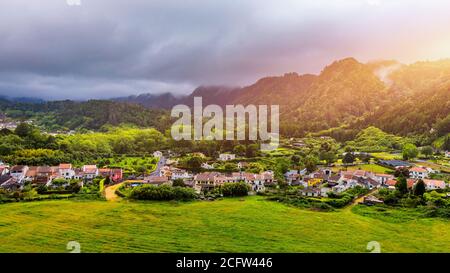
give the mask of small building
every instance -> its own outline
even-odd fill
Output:
[[[413,168],[409,169],[409,175],[411,178],[418,179],[424,179],[428,177],[428,172],[425,168],[419,167],[411,167]]]
[[[207,163],[202,163],[201,168],[208,170],[214,169],[214,166]]]
[[[13,166],[10,170],[10,175],[16,179],[19,183],[22,183],[29,168],[28,166],[22,165],[15,165],[17,166]]]
[[[385,185],[386,186],[390,189],[394,190],[395,189],[396,189],[397,180],[391,179],[393,180],[388,180]],[[407,188],[411,190],[416,182],[416,180],[412,179],[407,179]]]
[[[58,168],[59,172],[59,175],[65,179],[70,180],[70,179],[74,179],[75,175],[75,171],[72,166],[72,164],[64,163],[60,164],[59,164]]]
[[[445,182],[441,180],[423,179],[424,183],[426,187],[426,190],[433,190],[440,189],[444,189],[446,188],[446,184]]]
[[[247,162],[238,162],[237,164],[237,168],[240,169],[241,169],[245,168],[249,166],[249,163]]]
[[[387,182],[387,181],[395,179],[395,176],[394,175],[386,174],[375,174],[374,176],[374,180],[375,178],[381,185],[385,185]]]
[[[317,188],[306,188],[299,191],[299,192],[302,196],[313,197],[320,197],[322,193],[321,194],[321,189]]]
[[[82,169],[83,175],[84,173],[83,178],[90,180],[91,180],[98,176],[99,175],[99,171],[96,165],[84,165]]]
[[[235,155],[236,154],[225,153],[223,153],[219,155],[219,160],[222,161],[227,161],[234,160],[236,158]]]
[[[11,191],[15,191],[19,189],[20,189],[21,185],[17,180],[17,179],[10,175],[1,175],[0,178],[0,187],[6,190]]]
[[[445,151],[445,157],[450,158],[450,151]]]
[[[167,177],[163,176],[151,176],[144,178],[144,182],[147,184],[158,186],[165,184],[169,184],[169,181]]]
[[[160,151],[155,151],[154,153],[153,151],[153,156],[159,158],[161,158],[163,155],[164,154]]]

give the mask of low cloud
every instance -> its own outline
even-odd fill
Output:
[[[68,6],[65,0],[48,0],[36,1],[17,0],[0,2],[0,95],[39,97],[54,99],[72,98],[76,99],[113,97],[148,92],[153,93],[172,92],[177,94],[190,92],[198,85],[219,84],[240,85],[249,84],[263,76],[277,75],[292,71],[318,73],[322,67],[336,59],[353,56],[362,61],[385,58],[407,61],[431,57],[426,51],[427,43],[439,44],[440,38],[449,37],[446,27],[450,23],[449,4],[444,1],[435,0],[426,2],[428,9],[424,9],[424,1],[368,1],[364,0],[336,1],[262,1],[253,0],[243,1],[238,4],[231,1],[185,1],[133,0],[129,1],[81,0],[81,6]]]

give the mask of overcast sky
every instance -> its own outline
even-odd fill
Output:
[[[352,56],[363,62],[379,59],[395,59],[405,63],[450,57],[450,1],[438,0],[242,0],[175,1],[139,0],[81,0],[81,6],[68,5],[66,0],[0,0],[0,95],[38,97],[49,99],[66,99],[105,98],[134,94],[172,92],[176,94],[188,93],[200,85],[247,85],[264,76],[281,75],[287,72],[316,73],[334,60]]]

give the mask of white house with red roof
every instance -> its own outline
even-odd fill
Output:
[[[96,165],[84,165],[82,169],[83,175],[84,173],[84,178],[88,179],[92,179],[98,176],[99,172],[99,171]]]
[[[62,163],[58,165],[59,174],[60,176],[65,178],[66,179],[74,179],[75,177],[75,171],[72,166],[72,164],[66,163]]]
[[[420,167],[413,167],[409,169],[409,174],[410,178],[419,179],[424,179],[428,177],[429,173],[427,169]]]
[[[423,179],[424,182],[427,190],[445,189],[446,188],[446,184],[445,182],[441,180]]]

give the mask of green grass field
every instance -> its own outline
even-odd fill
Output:
[[[49,201],[6,204],[0,205],[0,252],[68,252],[65,245],[70,241],[80,242],[82,252],[365,252],[368,241],[378,241],[381,245],[381,252],[450,252],[450,222],[442,219],[408,218],[394,221],[366,216],[360,212],[355,213],[349,208],[334,212],[317,212],[298,209],[278,203],[264,200],[262,197],[254,196],[243,199],[227,199],[210,202],[173,203],[151,202],[144,203],[93,201]]]
[[[364,165],[347,166],[346,169],[349,170],[363,170],[376,173],[387,173],[392,172],[392,170],[376,164],[362,164]],[[332,171],[339,171],[340,169],[344,169],[344,167],[340,166],[332,169],[334,170]]]
[[[372,156],[381,160],[402,160],[402,155],[400,154],[394,154],[386,152],[379,152],[377,153],[371,153]]]

